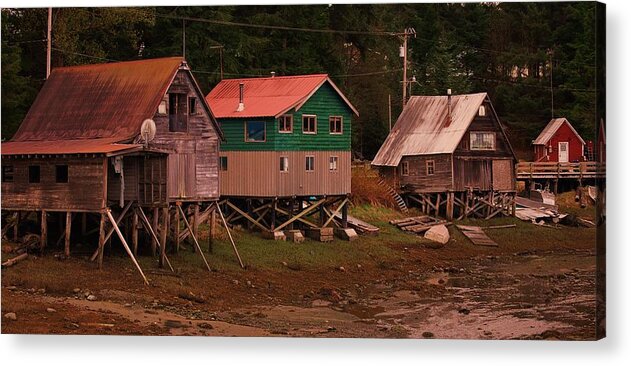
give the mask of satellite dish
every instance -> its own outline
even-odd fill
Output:
[[[145,144],[146,144],[154,139],[156,132],[156,126],[155,122],[151,119],[145,119],[142,124],[141,127],[140,132],[141,138]]]

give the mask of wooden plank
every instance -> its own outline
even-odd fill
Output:
[[[481,227],[474,226],[456,225],[467,238],[475,245],[484,246],[489,246],[496,247],[499,245],[489,238],[484,232]]]
[[[67,211],[66,215],[65,236],[65,238],[64,253],[66,257],[70,256],[70,241],[71,229],[72,213]]]
[[[216,207],[228,235],[232,245],[233,249],[241,267],[241,268],[245,268],[237,249],[231,234],[230,230],[222,212],[217,202],[215,202]]]
[[[134,255],[137,255],[138,245],[138,227],[139,219],[138,214],[134,209],[134,212],[132,218],[132,246]]]
[[[189,231],[196,247],[197,247],[197,251],[201,256],[209,272],[211,271],[211,269],[199,244],[197,240],[196,236],[183,211],[180,205],[176,205],[177,209],[179,210],[185,225]]]
[[[157,236],[148,219],[144,212],[140,206],[136,206],[135,208],[135,212],[140,213],[140,217],[141,221],[145,227],[145,228],[150,234],[150,235],[155,243],[156,247],[160,245],[160,241]],[[171,264],[168,258],[165,253],[165,260],[171,271],[174,272],[174,269]]]
[[[98,260],[98,268],[102,270],[103,262],[103,258],[105,242],[105,214],[101,213],[100,223],[99,228],[99,239],[97,251],[99,253],[97,254]]]
[[[143,278],[146,285],[149,285],[149,283],[133,254],[130,249],[116,222],[116,221],[111,214],[110,210],[106,208],[106,214],[114,228],[125,249],[127,253],[130,257],[132,261]]]

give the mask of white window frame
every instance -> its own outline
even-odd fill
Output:
[[[342,135],[343,133],[343,116],[329,116],[329,133],[331,134],[338,135]],[[340,127],[340,131],[338,132],[332,130],[332,126],[331,124],[333,119],[337,119],[339,118]]]
[[[487,115],[486,110],[486,106],[484,105],[480,105],[479,107],[478,116],[483,117],[485,117]]]
[[[315,156],[313,155],[309,155],[305,156],[305,170],[307,173],[311,173],[315,172]],[[311,169],[309,170],[309,165],[308,161],[311,159],[312,160]]]
[[[279,168],[281,173],[288,173],[289,171],[289,157],[287,156],[280,156],[279,162],[280,164]]]
[[[317,115],[303,114],[302,117],[302,133],[305,134],[317,134]],[[305,130],[305,118],[313,118],[314,120],[314,131],[309,131]]]
[[[291,114],[283,114],[285,115],[281,115],[278,119],[278,132],[280,133],[289,134],[293,133],[293,115]],[[289,130],[282,130],[281,127],[281,120],[282,120],[288,117],[289,119]]]
[[[496,148],[496,136],[495,132],[491,131],[474,131],[470,132],[470,145],[469,149],[473,151],[494,151]],[[474,141],[476,141],[477,140],[473,137],[480,134],[485,135],[492,136],[491,143],[491,147],[478,146],[474,146]],[[482,139],[485,140],[484,136]]]
[[[337,172],[339,168],[339,156],[330,156],[329,159],[329,171],[332,172]]]

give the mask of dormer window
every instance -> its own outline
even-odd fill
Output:
[[[187,132],[187,124],[188,120],[187,111],[187,94],[171,93],[169,96],[169,132]]]

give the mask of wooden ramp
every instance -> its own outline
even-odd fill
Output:
[[[474,245],[487,246],[498,247],[498,244],[488,237],[481,227],[474,226],[456,225],[459,230],[468,238],[469,238]]]
[[[376,235],[379,233],[379,228],[375,226],[365,222],[357,218],[347,215],[347,222],[348,226],[356,230],[356,232],[363,234],[367,234]],[[341,223],[342,216],[339,212],[334,216],[337,222]]]

